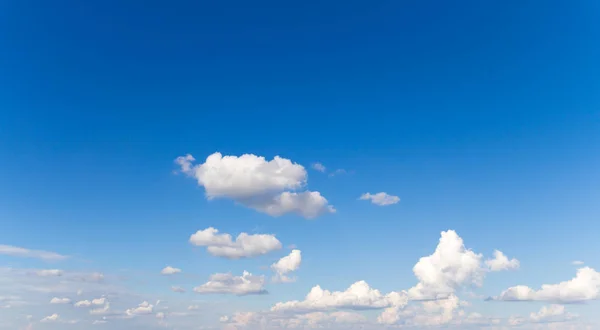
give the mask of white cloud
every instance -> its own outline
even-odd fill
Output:
[[[576,275],[573,279],[555,284],[548,284],[542,285],[541,289],[537,290],[532,289],[526,286],[518,286],[512,287],[502,292],[500,296],[491,299],[509,301],[525,301],[530,300],[547,301],[565,303],[570,303],[586,301],[600,298],[600,273],[589,267],[579,268]]]
[[[72,301],[68,298],[61,298],[55,297],[50,300],[50,304],[68,304]]]
[[[313,287],[303,301],[294,301],[282,302],[275,304],[270,311],[288,311],[292,312],[315,311],[323,311],[335,309],[380,309],[392,306],[405,306],[408,300],[405,292],[391,292],[384,295],[380,291],[373,289],[364,281],[360,281],[351,285],[347,290],[331,292],[327,290],[323,290],[319,285]]]
[[[92,299],[91,304],[101,306],[99,305],[104,305],[107,301],[105,297],[101,297],[101,298]]]
[[[447,296],[452,293],[459,287],[466,285],[481,285],[485,272],[482,266],[482,255],[465,248],[462,238],[454,230],[450,230],[441,233],[441,237],[435,251],[432,255],[421,258],[413,268],[413,271],[419,282],[416,286],[408,290],[409,296],[413,299],[433,299]]]
[[[494,259],[489,259],[485,261],[485,263],[491,271],[496,271],[515,270],[520,268],[520,262],[516,259],[510,259],[500,251],[495,249],[494,254]]]
[[[0,245],[0,255],[5,255],[17,257],[41,259],[47,261],[59,261],[65,259],[69,257],[54,252],[50,252],[38,250],[32,250],[20,247],[5,245]]]
[[[271,265],[271,269],[277,274],[274,279],[275,281],[280,282],[292,282],[296,279],[290,278],[286,275],[299,269],[302,259],[300,250],[294,249],[289,255],[282,258],[277,262]]]
[[[89,307],[93,304],[88,300],[81,300],[83,301],[79,301],[74,304],[75,307]]]
[[[152,314],[153,312],[154,306],[146,301],[144,301],[136,307],[135,308],[127,309],[125,313],[130,316]]]
[[[533,322],[542,322],[561,321],[574,318],[574,315],[570,314],[571,313],[566,313],[564,306],[554,304],[549,306],[543,306],[538,313],[530,313],[530,320]]]
[[[266,293],[264,286],[265,283],[264,276],[255,276],[248,272],[244,271],[242,276],[234,276],[230,273],[219,273],[211,275],[209,281],[199,286],[194,288],[194,292],[202,294],[231,294],[238,295],[261,294]]]
[[[583,261],[575,260],[577,261],[573,261],[572,264],[572,265],[579,266],[584,265],[584,262]]]
[[[230,234],[219,234],[219,230],[210,227],[206,229],[198,231],[189,238],[190,243],[196,246],[206,246],[209,253],[214,256],[233,259],[253,257],[266,254],[276,250],[281,249],[282,245],[280,241],[273,235],[263,234],[256,234],[250,235],[246,233],[242,233],[238,235],[234,242]]]
[[[308,191],[296,192],[296,190],[305,188],[307,180],[307,173],[304,167],[287,159],[277,156],[269,162],[265,158],[250,154],[246,154],[239,156],[224,156],[218,152],[208,156],[204,163],[197,165],[192,164],[196,160],[190,155],[179,157],[174,161],[180,165],[182,172],[196,179],[199,185],[204,187],[207,199],[222,198],[229,198],[241,204],[272,216],[279,216],[289,213],[295,213],[307,218],[313,218],[326,213],[332,213],[336,211],[319,192],[312,192]]]
[[[110,309],[110,303],[108,302],[106,302],[103,307],[95,309],[90,310],[89,314],[90,313],[92,315],[108,315],[113,314]]]
[[[187,291],[183,288],[178,286],[172,286],[171,289],[171,291],[179,293],[184,293]]]
[[[373,204],[381,206],[386,206],[396,204],[400,201],[400,198],[397,196],[390,195],[384,192],[380,192],[375,194],[366,193],[362,194],[359,199],[362,200],[370,200]]]
[[[161,274],[164,275],[173,275],[181,272],[181,269],[172,267],[170,266],[168,266],[161,270]]]
[[[35,273],[39,276],[45,277],[50,276],[62,276],[64,273],[64,271],[57,269],[47,269],[45,270],[40,270]]]
[[[59,320],[59,318],[60,318],[58,314],[53,314],[49,316],[43,318],[40,322],[55,322]]]
[[[326,171],[326,167],[321,163],[317,162],[318,163],[314,163],[311,165],[314,170],[324,173]]]
[[[195,311],[200,309],[200,306],[196,305],[191,305],[186,308],[190,311]]]

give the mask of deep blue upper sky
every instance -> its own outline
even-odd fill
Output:
[[[430,251],[440,230],[453,229],[488,253],[505,241],[526,260],[539,267],[539,255],[533,256],[537,238],[545,251],[561,256],[551,268],[592,254],[590,245],[598,233],[600,164],[600,2],[596,1],[243,1],[54,1],[8,0],[0,5],[0,243],[79,254],[111,268],[130,266],[130,256],[107,257],[107,253],[128,249],[132,255],[142,254],[140,244],[152,240],[149,251],[162,258],[154,263],[136,259],[140,268],[154,269],[166,263],[168,254],[185,251],[188,234],[208,226],[222,227],[226,233],[257,230],[277,233],[291,243],[309,245],[324,255],[313,264],[326,265],[331,246],[346,246],[348,256],[336,256],[340,261],[393,248],[402,264],[402,276],[411,282],[410,262]],[[314,162],[352,171],[351,175],[329,178],[311,172],[309,186],[323,193],[338,209],[338,214],[311,222],[298,219],[271,219],[223,201],[205,202],[201,189],[173,174],[175,157],[191,152],[200,160],[216,151],[233,155],[252,153],[268,158],[280,155],[307,166]],[[360,193],[388,191],[403,198],[397,209],[381,211],[355,201]],[[561,269],[554,275],[532,269],[530,285],[571,278],[572,269]],[[393,289],[389,276],[370,272],[366,266],[346,278],[369,278]],[[316,283],[336,282],[314,268],[297,294]],[[386,265],[392,256],[364,260],[367,264]],[[229,269],[215,269],[201,270],[207,274]],[[396,242],[400,237],[409,247]]]

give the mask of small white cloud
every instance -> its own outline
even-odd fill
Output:
[[[128,309],[126,310],[126,314],[130,316],[139,315],[152,314],[153,312],[154,306],[146,301],[144,301],[136,307],[134,308]]]
[[[494,254],[494,259],[489,259],[485,261],[485,263],[491,271],[498,271],[515,270],[520,268],[520,262],[516,259],[510,259],[500,251],[495,249]]]
[[[88,300],[81,300],[83,301],[79,301],[74,304],[75,307],[89,307],[93,304]]]
[[[286,276],[291,272],[293,272],[299,269],[302,259],[300,250],[294,249],[289,255],[282,258],[277,262],[271,265],[271,269],[277,274],[274,279],[274,281],[279,282],[292,282],[296,279]]]
[[[572,264],[572,265],[579,266],[584,265],[584,262],[583,261],[575,260],[577,261],[573,261]]]
[[[92,299],[91,304],[99,306],[102,305],[104,305],[107,301],[105,297],[101,297],[101,298]]]
[[[576,275],[573,279],[555,284],[548,284],[542,285],[541,289],[535,290],[529,287],[520,285],[512,287],[502,292],[500,296],[490,299],[509,301],[530,301],[530,300],[555,302],[562,303],[574,303],[592,300],[600,298],[600,273],[589,267],[579,268]]]
[[[324,172],[326,171],[326,167],[321,163],[317,162],[311,165],[313,169],[319,172],[325,173]]]
[[[250,154],[246,154],[239,156],[224,156],[218,152],[208,156],[204,164],[194,165],[195,158],[190,155],[178,157],[175,161],[180,167],[182,172],[196,179],[198,184],[204,187],[207,199],[222,198],[227,198],[245,206],[276,217],[293,212],[306,218],[313,218],[326,213],[332,213],[336,211],[319,192],[304,191],[300,192],[295,192],[305,187],[307,182],[307,173],[304,167],[287,159],[277,156],[269,162],[265,158]]]
[[[530,320],[535,323],[548,322],[558,322],[567,320],[575,318],[575,315],[566,312],[564,305],[558,305],[554,304],[549,306],[543,306],[538,313],[530,313]]]
[[[49,316],[43,318],[40,322],[55,322],[59,320],[59,318],[60,318],[58,314],[53,314]]]
[[[30,258],[34,258],[43,260],[48,261],[58,261],[63,260],[69,257],[54,252],[50,252],[39,250],[32,250],[20,247],[13,246],[7,245],[0,245],[0,255],[5,255],[17,257]]]
[[[61,276],[64,274],[64,271],[57,269],[47,269],[45,270],[40,270],[36,272],[37,275],[42,277]]]
[[[400,201],[400,198],[397,196],[390,195],[384,192],[380,192],[375,194],[365,193],[358,198],[361,200],[370,200],[373,204],[381,206],[386,206],[396,204]]]
[[[55,297],[50,300],[50,304],[68,304],[72,301],[68,298],[61,298]]]
[[[198,231],[189,238],[190,243],[196,246],[206,246],[209,253],[214,256],[235,259],[253,257],[266,254],[276,250],[281,249],[282,245],[280,241],[273,235],[263,234],[255,234],[251,235],[246,233],[242,233],[238,235],[234,242],[230,234],[219,234],[219,230],[210,227],[206,229]]]
[[[181,269],[172,267],[170,266],[168,266],[161,270],[161,274],[164,275],[173,275],[181,272]]]
[[[195,311],[200,309],[200,306],[196,305],[191,305],[186,308],[190,311]]]
[[[179,293],[184,293],[187,291],[183,288],[178,286],[172,286],[171,289],[171,291]]]
[[[406,306],[408,299],[405,292],[391,292],[385,295],[376,290],[371,288],[365,281],[360,281],[353,284],[345,291],[331,292],[323,289],[318,285],[312,288],[303,301],[296,301],[281,302],[274,305],[270,310],[274,312],[281,311],[299,312],[316,311],[323,311],[339,309],[380,309],[394,306],[401,307]]]
[[[209,281],[195,288],[194,291],[201,294],[232,294],[237,295],[262,294],[266,293],[264,286],[265,283],[264,276],[255,276],[245,270],[242,276],[234,276],[230,273],[219,273],[211,275]]]
[[[110,307],[110,303],[108,302],[106,302],[103,307],[95,309],[90,310],[89,314],[90,313],[92,315],[107,315],[111,314]]]

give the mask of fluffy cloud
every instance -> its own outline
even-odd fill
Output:
[[[359,199],[362,200],[370,200],[372,204],[378,205],[380,206],[384,206],[396,204],[400,201],[400,198],[397,196],[390,195],[384,192],[380,192],[375,194],[366,193],[362,194]]]
[[[233,259],[253,257],[266,254],[276,250],[281,249],[282,245],[280,241],[273,235],[263,234],[256,234],[250,235],[246,233],[242,233],[238,235],[234,242],[230,234],[219,234],[218,230],[212,227],[206,229],[198,231],[189,238],[190,243],[197,246],[206,246],[209,253],[214,256]]]
[[[235,276],[230,273],[218,273],[211,276],[208,282],[199,286],[194,288],[194,292],[202,294],[231,294],[238,295],[261,294],[266,293],[264,286],[265,283],[264,276],[255,276],[248,272],[244,271],[242,276]]]
[[[95,306],[99,306],[103,305],[108,302],[107,301],[105,297],[101,297],[101,298],[92,299],[91,301],[89,300],[85,300],[79,301],[74,304],[75,307],[89,307],[93,305]]]
[[[501,295],[491,299],[509,301],[526,301],[530,300],[547,301],[566,303],[573,303],[596,299],[600,298],[600,273],[589,267],[579,268],[576,275],[573,279],[556,284],[548,284],[542,285],[541,289],[535,290],[526,286],[516,286],[508,289],[501,293]]]
[[[530,320],[533,322],[553,322],[562,321],[575,318],[575,315],[566,312],[564,306],[560,305],[554,305],[556,304],[548,306],[543,306],[538,313],[530,313]]]
[[[61,298],[55,297],[50,300],[50,304],[68,304],[72,301],[68,298]]]
[[[173,275],[181,272],[181,269],[170,267],[172,266],[168,266],[161,270],[161,274],[164,275]]]
[[[491,271],[496,271],[515,270],[520,267],[520,262],[514,258],[509,260],[507,256],[500,251],[496,250],[494,252],[494,259],[490,259],[485,261],[485,263]]]
[[[268,161],[264,158],[251,154],[246,154],[239,156],[224,156],[218,152],[207,157],[206,162],[194,166],[195,157],[189,155],[178,157],[175,161],[181,168],[182,172],[196,179],[199,185],[204,187],[207,199],[222,198],[229,198],[241,204],[272,216],[279,216],[289,213],[295,213],[307,218],[313,218],[326,213],[332,213],[336,211],[319,192],[304,191],[299,193],[294,191],[305,187],[307,180],[307,173],[304,167],[287,159],[276,156],[273,160]]]
[[[462,238],[453,230],[441,232],[441,236],[438,246],[432,255],[421,258],[413,268],[413,271],[419,282],[416,286],[408,290],[409,296],[413,299],[419,300],[440,298],[447,297],[458,288],[465,285],[481,285],[485,272],[482,266],[482,255],[465,248]]]
[[[68,257],[54,252],[50,252],[38,250],[32,250],[20,247],[13,246],[7,245],[0,245],[0,255],[5,255],[17,257],[42,259],[46,261],[58,261],[63,260]]]
[[[152,314],[153,312],[154,306],[146,301],[144,301],[136,307],[135,308],[127,309],[125,313],[130,316]]]
[[[43,318],[40,322],[55,322],[59,320],[60,316],[57,314],[53,314],[49,316]]]
[[[324,173],[326,171],[326,167],[321,163],[317,162],[318,163],[314,163],[310,166],[315,170]]]
[[[384,295],[380,291],[373,289],[364,281],[360,281],[351,285],[347,290],[343,291],[331,292],[327,290],[323,290],[320,286],[313,287],[303,301],[297,301],[282,302],[278,303],[272,307],[271,311],[288,311],[293,312],[316,311],[323,311],[335,309],[380,309],[392,306],[402,306],[406,305],[408,299],[404,292],[391,292]]]
[[[287,277],[287,273],[288,274],[299,269],[302,259],[300,250],[294,249],[289,255],[282,258],[277,262],[271,265],[271,269],[276,273],[274,280],[280,282],[292,282],[296,279]]]

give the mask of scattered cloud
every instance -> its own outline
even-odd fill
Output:
[[[5,255],[17,257],[30,258],[34,258],[43,260],[48,261],[60,261],[68,258],[68,257],[57,253],[39,250],[33,250],[20,247],[13,246],[7,245],[0,245],[0,255]]]
[[[370,200],[372,204],[374,204],[380,206],[386,206],[396,204],[400,202],[400,198],[397,196],[390,195],[384,192],[380,192],[375,194],[366,193],[362,194],[359,199],[362,200]]]
[[[504,255],[501,251],[495,250],[494,253],[494,259],[489,259],[485,261],[486,264],[491,271],[498,271],[515,270],[520,268],[520,262],[516,259],[508,259],[508,257]]]
[[[180,171],[191,177],[195,178],[200,186],[204,187],[207,199],[224,198],[231,199],[240,204],[275,217],[290,213],[294,213],[310,219],[328,213],[332,213],[336,211],[319,192],[306,191],[296,192],[307,185],[307,172],[303,166],[292,162],[291,160],[275,156],[273,160],[269,161],[262,157],[251,154],[246,154],[239,156],[224,156],[218,152],[208,156],[203,164],[194,165],[195,158],[189,155],[178,157],[175,161],[180,167]]]
[[[172,286],[171,289],[171,291],[179,293],[184,293],[187,291],[183,288],[178,286]]]
[[[68,298],[61,298],[55,297],[50,300],[50,304],[67,304],[71,303],[71,300]]]
[[[51,276],[62,276],[64,273],[64,271],[56,269],[48,269],[44,270],[40,270],[36,272],[36,275],[44,277]]]
[[[543,306],[538,313],[530,313],[530,320],[537,323],[546,322],[559,322],[572,319],[576,317],[574,314],[566,313],[565,306],[553,304],[549,306]]]
[[[572,264],[572,265],[579,266],[584,265],[584,262],[583,261],[575,260],[577,261],[573,261]]]
[[[242,233],[238,235],[234,242],[230,234],[219,234],[219,230],[209,226],[209,228],[198,231],[189,238],[190,243],[196,246],[206,246],[209,253],[214,256],[232,259],[247,258],[266,254],[273,251],[278,250],[282,248],[282,244],[274,235],[262,234],[255,234],[251,235],[246,233]]]
[[[302,258],[300,250],[294,249],[289,255],[282,258],[277,262],[271,265],[271,269],[277,274],[274,278],[274,282],[281,282],[286,283],[295,281],[295,278],[291,278],[286,275],[297,270],[298,270],[300,266]]]
[[[199,286],[194,288],[194,292],[202,294],[229,294],[238,295],[263,294],[267,292],[264,286],[265,283],[264,276],[255,276],[245,270],[242,276],[235,276],[230,273],[218,273],[211,276],[208,282]]]
[[[176,274],[181,273],[181,269],[172,267],[171,266],[167,266],[161,270],[161,274],[164,275],[172,275]]]
[[[139,315],[143,315],[152,314],[154,309],[154,306],[146,301],[144,301],[136,307],[134,308],[127,309],[125,313],[130,316]]]
[[[319,172],[323,172],[322,173],[326,172],[326,168],[322,163],[316,162],[317,163],[313,163],[311,166],[313,169]]]
[[[513,301],[546,301],[562,303],[573,303],[596,299],[600,298],[600,273],[589,267],[579,268],[576,275],[573,279],[555,284],[543,284],[540,290],[535,290],[529,287],[521,285],[512,287],[501,293],[499,297],[490,298],[494,300]]]
[[[332,292],[323,289],[318,285],[312,288],[303,301],[296,301],[281,302],[274,305],[270,311],[287,311],[296,312],[319,311],[325,311],[335,309],[352,309],[356,310],[365,309],[380,309],[392,306],[405,306],[408,300],[406,292],[391,292],[384,295],[380,291],[373,289],[364,281],[360,281],[351,285],[347,290]]]
[[[44,317],[40,322],[55,322],[59,320],[60,316],[57,314],[52,314],[52,315]]]

